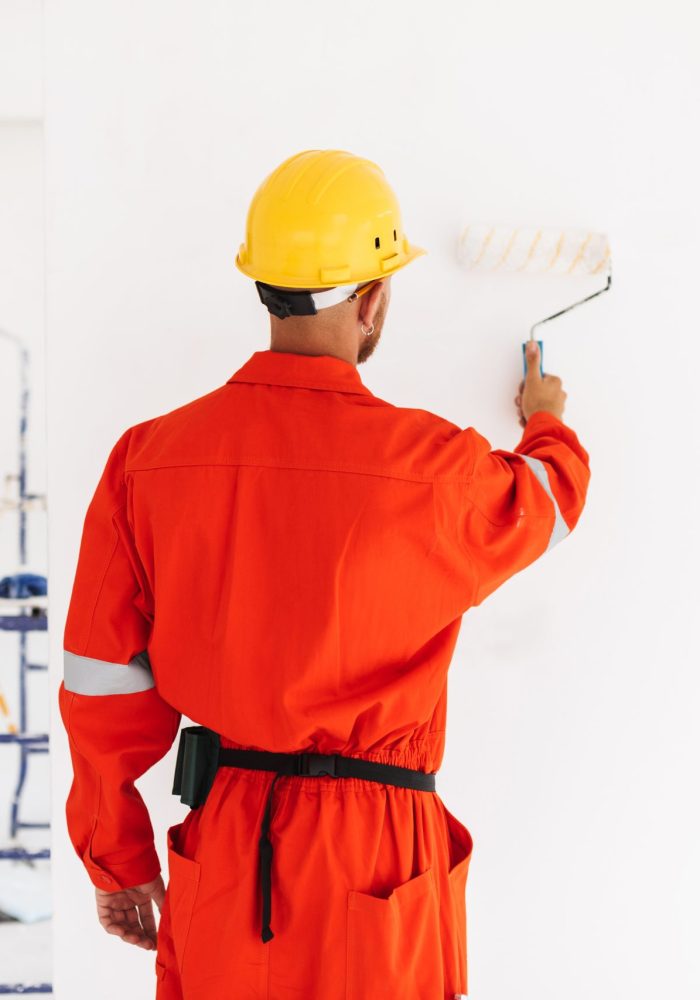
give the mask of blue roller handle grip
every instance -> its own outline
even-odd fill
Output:
[[[542,377],[544,377],[543,366],[543,341],[539,340],[537,342],[539,346],[540,352],[540,373]],[[524,342],[522,345],[523,361],[523,366],[524,376],[526,376],[527,372],[526,346],[528,342]]]

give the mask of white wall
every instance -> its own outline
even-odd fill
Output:
[[[42,74],[42,19],[43,5],[42,0],[0,0],[0,119],[1,123],[39,120],[43,115]]]
[[[291,152],[310,147],[346,148],[380,162],[400,196],[409,237],[430,251],[396,279],[382,345],[361,374],[373,392],[396,403],[424,407],[484,433],[496,447],[514,447],[520,435],[511,401],[520,376],[520,345],[531,322],[571,299],[571,286],[501,282],[462,275],[454,259],[455,237],[468,219],[605,228],[614,242],[614,290],[545,330],[545,368],[562,376],[569,396],[566,417],[592,455],[590,502],[574,535],[467,616],[451,671],[447,748],[438,793],[469,827],[476,843],[468,888],[470,996],[483,1000],[696,997],[700,986],[697,780],[699,694],[695,629],[698,489],[696,441],[698,196],[696,25],[686,3],[594,2],[577,6],[547,0],[450,3],[258,4],[63,0],[47,7],[48,297],[53,682],[61,678],[61,633],[84,511],[109,449],[123,429],[220,385],[255,350],[268,347],[268,322],[253,288],[233,267],[249,199],[262,177]],[[57,925],[55,978],[58,1000],[103,999],[152,996],[152,956],[104,935],[95,920],[92,890],[61,827],[69,777],[65,742],[54,710],[54,800]],[[165,825],[187,811],[169,795],[172,757],[142,781],[162,849]]]

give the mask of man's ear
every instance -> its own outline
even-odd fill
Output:
[[[379,306],[382,294],[384,291],[385,281],[380,281],[365,295],[360,298],[359,318],[360,322],[366,326],[370,326],[373,322]]]

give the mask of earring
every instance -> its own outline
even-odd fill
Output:
[[[365,325],[361,323],[361,329],[363,333],[367,336],[370,336],[374,331],[374,323],[370,324],[370,328],[366,330],[364,326]]]

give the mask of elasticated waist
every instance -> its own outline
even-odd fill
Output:
[[[274,936],[270,927],[271,907],[271,879],[272,845],[269,839],[272,795],[275,783],[281,775],[309,776],[353,777],[416,790],[432,792],[436,791],[435,772],[429,772],[337,754],[319,754],[310,752],[288,753],[221,747],[219,735],[206,727],[192,726],[181,729],[172,794],[180,795],[181,801],[195,809],[204,803],[219,766],[231,766],[276,772],[268,794],[259,840],[260,878],[262,901],[262,941],[267,942]]]

